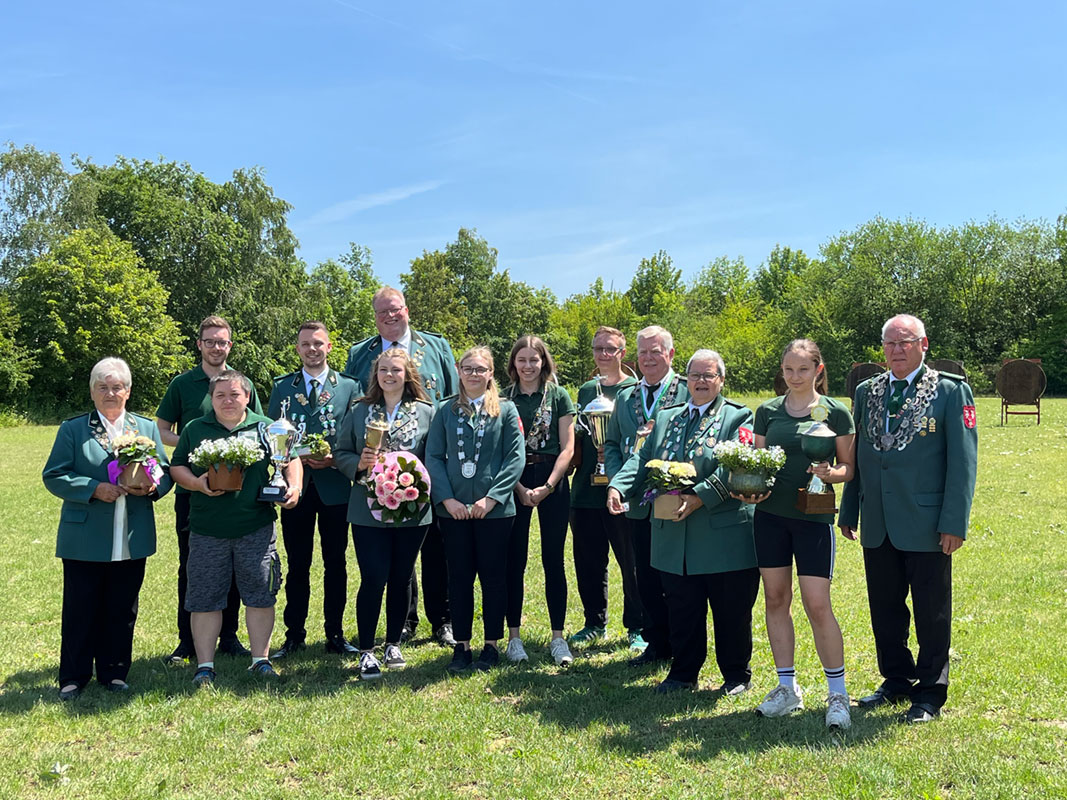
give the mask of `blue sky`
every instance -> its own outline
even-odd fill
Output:
[[[222,182],[237,167],[259,165],[277,194],[294,205],[289,219],[308,264],[345,253],[350,240],[372,248],[377,273],[389,283],[422,251],[443,248],[461,226],[477,228],[500,253],[500,263],[514,278],[550,287],[561,297],[584,289],[598,276],[625,289],[640,258],[665,248],[689,278],[716,256],[741,256],[755,268],[777,242],[815,254],[821,242],[874,216],[915,216],[943,226],[989,217],[1054,219],[1067,211],[1067,113],[1063,32],[1067,27],[1067,3],[845,2],[775,3],[375,3],[353,1],[237,2],[40,3],[6,9],[0,32],[0,139],[108,163],[117,155],[185,161]]]

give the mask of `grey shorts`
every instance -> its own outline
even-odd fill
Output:
[[[224,609],[227,605],[227,597],[234,574],[242,601],[247,607],[260,608],[272,607],[281,584],[281,565],[276,549],[276,533],[274,522],[239,538],[228,539],[206,536],[191,532],[189,538],[188,579],[185,609],[190,612],[210,612]]]

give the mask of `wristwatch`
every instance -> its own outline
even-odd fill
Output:
[[[552,481],[546,481],[544,485],[544,486],[548,488],[549,492],[549,494],[553,493],[555,489],[555,486],[550,482]]]

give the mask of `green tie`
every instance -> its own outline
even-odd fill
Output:
[[[318,380],[314,378],[310,380],[310,389],[308,401],[311,409],[315,409],[317,407],[318,397],[318,391],[317,391],[319,384]]]
[[[905,392],[908,386],[908,380],[894,380],[892,383],[894,390],[887,404],[887,410],[890,417],[895,417],[899,412],[903,405]]]

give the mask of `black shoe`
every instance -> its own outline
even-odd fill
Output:
[[[275,653],[271,655],[271,659],[282,659],[306,648],[306,643],[302,640],[292,640],[286,639],[281,647]]]
[[[642,667],[656,664],[670,660],[669,656],[661,655],[654,646],[650,644],[640,655],[628,661],[629,666],[634,667]]]
[[[113,681],[108,683],[106,686],[107,691],[112,692],[126,692],[130,691],[130,687],[128,683],[121,680],[117,682]]]
[[[437,628],[434,632],[434,637],[440,646],[445,647],[455,647],[456,641],[454,638],[451,624],[446,623]]]
[[[236,635],[220,639],[218,647],[218,651],[224,654],[236,657],[241,656],[246,657],[251,655],[251,651],[240,642]]]
[[[727,681],[722,685],[721,690],[724,696],[738,696],[745,693],[750,688],[751,684],[747,682],[731,681]]]
[[[857,700],[857,705],[862,708],[869,709],[873,709],[886,704],[900,704],[910,701],[910,695],[906,693],[898,693],[889,691],[883,687],[879,687],[875,692]]]
[[[476,663],[474,664],[475,668],[481,671],[488,671],[499,664],[499,653],[497,648],[487,644],[484,647]]]
[[[72,701],[76,699],[81,695],[83,688],[75,685],[72,689],[61,689],[58,694],[60,700],[66,702]]]
[[[448,666],[448,671],[454,674],[460,674],[466,672],[471,668],[473,661],[473,656],[471,650],[467,649],[461,644],[457,644],[454,648],[453,656],[452,660]]]
[[[414,626],[409,623],[404,623],[399,640],[400,643],[406,643],[414,638],[416,630],[416,626]]]
[[[328,653],[332,653],[353,656],[357,655],[360,651],[355,647],[341,634],[335,634],[327,638],[325,648]]]
[[[901,721],[907,724],[920,724],[933,721],[940,716],[940,709],[932,705],[925,703],[914,703],[903,716]]]
[[[697,689],[697,682],[681,681],[675,679],[667,678],[655,687],[655,692],[659,694],[666,694],[686,690],[691,691]]]
[[[191,643],[184,642],[180,642],[173,652],[164,660],[175,664],[179,664],[195,656],[195,649]]]

